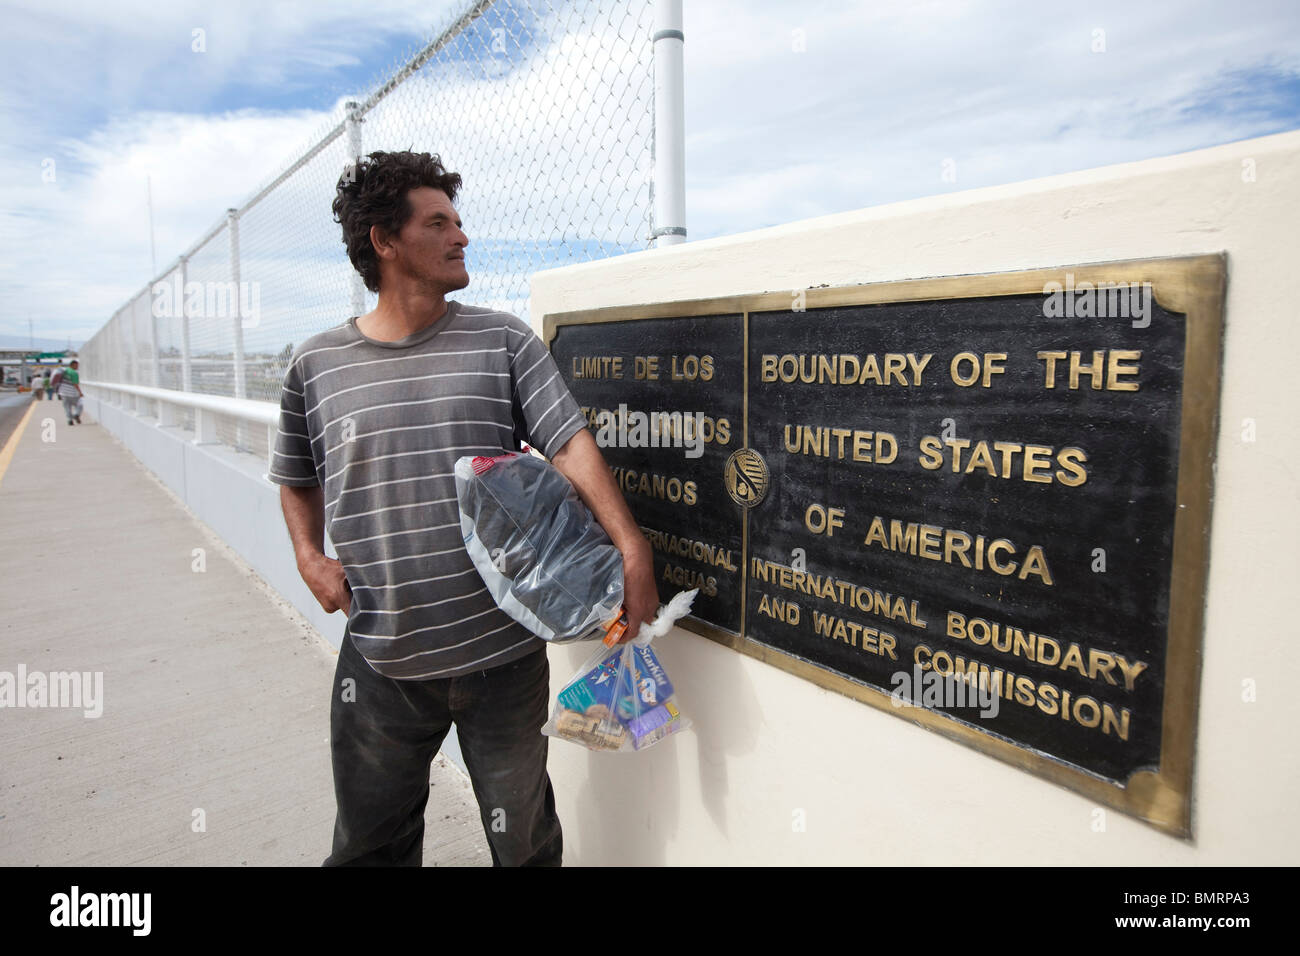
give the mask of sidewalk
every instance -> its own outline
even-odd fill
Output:
[[[86,706],[0,707],[0,865],[183,865],[318,866],[329,852],[334,806],[328,739],[329,696],[336,652],[306,621],[275,595],[125,450],[94,423],[68,427],[57,403],[37,403],[19,432],[7,470],[0,454],[0,692],[7,673],[102,672],[101,717],[87,717]],[[488,865],[490,860],[471,789],[461,772],[439,757],[432,770],[423,863],[430,865]],[[93,676],[80,686],[94,695]]]

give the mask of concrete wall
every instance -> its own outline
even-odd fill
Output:
[[[1300,703],[1281,678],[1300,632],[1292,609],[1300,534],[1297,356],[1300,342],[1296,223],[1300,221],[1300,131],[1172,157],[906,202],[540,273],[532,281],[531,314],[539,334],[546,313],[687,299],[1151,257],[1228,252],[1229,270],[1223,384],[1194,787],[1193,842],[1180,841],[1112,810],[1098,833],[1090,800],[886,714],[682,630],[674,631],[659,646],[696,730],[638,755],[597,755],[563,742],[552,742],[550,764],[571,863],[849,863],[1294,864],[1300,861],[1300,826],[1290,804],[1300,788],[1300,760],[1293,742]],[[552,681],[556,689],[580,663],[587,648],[552,649]],[[1257,701],[1243,702],[1243,680],[1257,681]],[[1243,441],[1243,420],[1254,419],[1258,439]]]

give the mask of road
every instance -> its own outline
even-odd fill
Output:
[[[19,393],[9,390],[0,391],[0,449],[4,446],[26,410],[34,401],[30,392]],[[52,402],[51,408],[57,404]]]

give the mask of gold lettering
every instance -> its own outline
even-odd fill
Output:
[[[891,384],[894,377],[897,377],[899,384],[906,386],[908,382],[905,373],[907,362],[905,355],[894,353],[886,353],[885,358],[885,385]]]
[[[1064,351],[1040,351],[1036,353],[1038,359],[1046,362],[1044,387],[1048,389],[1055,389],[1055,368],[1056,362],[1067,358],[1069,354]]]
[[[1089,678],[1096,680],[1100,672],[1112,686],[1117,683],[1111,672],[1115,665],[1115,659],[1110,653],[1093,649],[1089,649]]]
[[[950,531],[945,540],[944,562],[952,563],[955,555],[966,568],[971,568],[971,563],[966,554],[971,544],[971,539],[968,534],[958,531]]]
[[[999,538],[992,542],[987,549],[987,556],[989,567],[998,574],[1009,575],[1015,572],[1017,566],[1014,562],[1008,565],[999,566],[995,559],[995,552],[999,550],[1006,551],[1014,554],[1014,547],[1010,541],[1006,539]]]
[[[908,353],[907,360],[912,370],[913,376],[913,385],[920,386],[923,372],[932,357],[932,353],[927,353],[918,361],[916,357],[913,353]]]
[[[982,467],[990,476],[997,477],[997,472],[991,457],[987,441],[981,441],[976,444],[964,472],[969,474],[977,467]]]
[[[1059,470],[1054,474],[1058,482],[1070,487],[1076,487],[1087,481],[1087,472],[1080,464],[1087,461],[1087,457],[1083,450],[1073,447],[1067,447],[1058,454],[1057,459],[1063,470]]]
[[[893,434],[885,432],[876,432],[876,464],[889,464],[896,460],[898,448],[897,440]]]
[[[1047,564],[1043,547],[1034,544],[1028,551],[1023,565],[1018,576],[1020,580],[1025,580],[1029,574],[1036,574],[1044,584],[1050,586],[1054,583]]]
[[[1123,674],[1125,682],[1125,686],[1127,690],[1133,690],[1135,680],[1148,666],[1145,662],[1135,661],[1131,663],[1122,655],[1115,655],[1116,661],[1119,665]]]
[[[1022,473],[1024,481],[1050,484],[1052,480],[1051,474],[1038,474],[1037,469],[1050,468],[1050,462],[1048,458],[1052,451],[1051,446],[1031,445],[1026,445],[1024,451],[1023,471]]]
[[[961,352],[954,356],[950,364],[950,374],[954,383],[962,387],[969,387],[979,380],[979,358],[971,352]],[[972,370],[969,375],[959,373],[959,364],[970,364]]]
[[[1107,371],[1107,389],[1117,391],[1139,391],[1139,382],[1120,381],[1120,376],[1136,375],[1139,371],[1139,364],[1121,365],[1123,361],[1130,360],[1136,363],[1141,359],[1141,351],[1133,350],[1111,350],[1108,356]]]
[[[1073,669],[1083,676],[1088,676],[1084,666],[1081,650],[1078,644],[1072,642],[1069,646],[1060,664],[1061,669]]]
[[[941,528],[928,525],[922,525],[920,535],[920,545],[916,552],[919,556],[932,560],[941,560],[942,556],[939,551],[940,536]],[[909,525],[909,529],[916,526]]]
[[[1078,388],[1081,374],[1087,374],[1091,383],[1091,389],[1098,390],[1102,388],[1104,376],[1103,365],[1105,352],[1101,350],[1094,350],[1092,362],[1087,365],[1081,364],[1082,351],[1071,351],[1069,355],[1069,387],[1072,391]]]
[[[1015,455],[1022,450],[1022,445],[1018,443],[995,441],[992,446],[1001,454],[1000,477],[1004,479],[1009,479],[1011,474],[1012,461]]]
[[[943,444],[937,436],[927,436],[922,437],[919,443],[921,454],[917,461],[922,467],[928,470],[936,470],[942,466],[944,458],[942,450]]]

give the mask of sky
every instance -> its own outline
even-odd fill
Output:
[[[901,200],[1159,156],[1300,128],[1300,2],[1113,2],[1034,0],[879,2],[759,0],[684,0],[687,218],[690,239],[700,239]],[[464,0],[318,0],[314,2],[21,0],[1,3],[0,72],[0,344],[26,344],[30,318],[37,340],[80,343],[224,216],[226,208],[240,205],[340,117],[343,101],[364,96],[466,4]],[[512,115],[499,131],[477,130],[458,150],[473,162],[546,163],[528,144],[563,150],[565,139],[545,136],[559,124],[614,122],[579,103],[548,116]],[[590,183],[564,183],[566,196],[616,215],[621,200]],[[641,237],[634,223],[613,246],[578,236],[583,248],[607,253]],[[621,117],[645,105],[632,83],[612,108]],[[317,215],[311,242],[334,243],[327,219]],[[546,74],[545,63],[513,77],[513,90]],[[527,50],[527,8],[510,23],[524,35],[520,56]],[[536,250],[512,268],[526,271],[547,259]],[[501,94],[480,81],[473,94],[486,101]],[[621,78],[608,72],[595,84],[616,87]],[[500,231],[483,242],[509,242]]]

